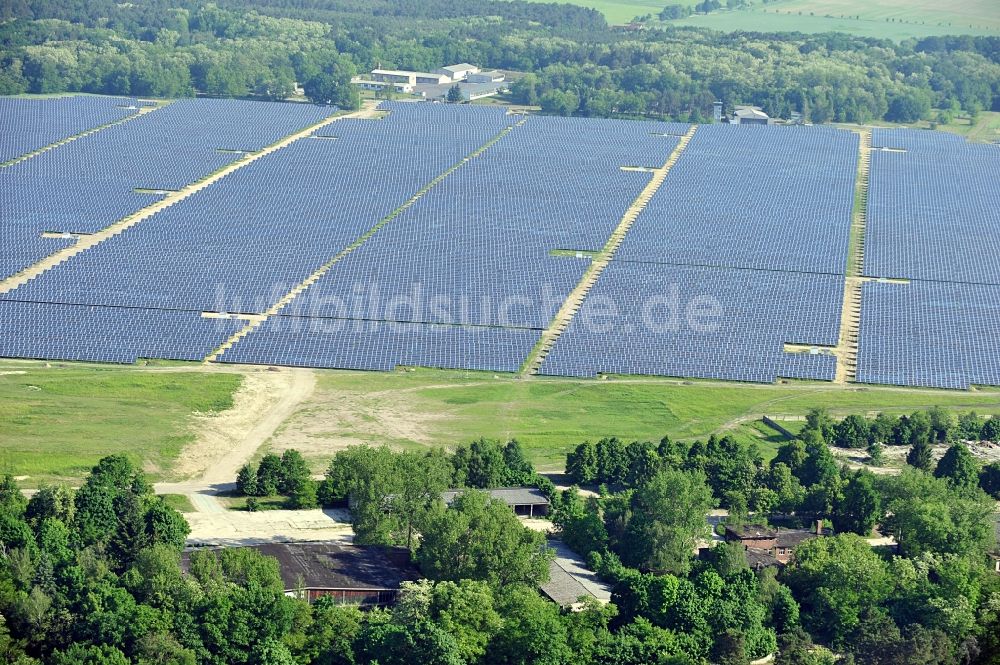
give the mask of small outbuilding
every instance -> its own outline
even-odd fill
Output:
[[[517,487],[485,490],[492,498],[505,502],[517,515],[530,517],[543,516],[548,514],[550,503],[548,499],[542,491],[535,487]],[[456,497],[468,490],[464,489],[451,489],[442,492],[441,497],[445,505],[450,505]],[[354,504],[353,497],[348,497],[348,507],[353,510]]]
[[[516,488],[502,488],[487,490],[488,494],[493,498],[505,502],[517,515],[530,517],[543,516],[548,513],[550,502],[543,492],[535,487],[518,487]],[[450,505],[455,498],[463,492],[463,490],[448,490],[441,495],[446,505]]]

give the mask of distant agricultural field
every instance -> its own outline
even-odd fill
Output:
[[[696,0],[678,0],[674,1],[652,0],[554,0],[564,4],[574,4],[598,10],[604,14],[609,24],[618,25],[630,22],[634,17],[649,14],[658,14],[666,4],[677,4],[692,5],[696,4]]]
[[[987,35],[1000,34],[1000,4],[992,0],[957,0],[946,2],[934,0],[799,0],[781,0],[764,4],[758,1],[751,10],[721,11],[672,22],[678,25],[690,25],[726,31],[797,31],[807,33],[837,31],[868,37],[888,38],[897,40],[947,34],[964,34]],[[667,4],[696,5],[695,0],[575,0],[575,3],[602,11],[612,25],[626,23],[636,16],[659,12]]]

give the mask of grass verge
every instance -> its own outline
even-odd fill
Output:
[[[160,495],[168,506],[182,513],[191,513],[196,512],[192,503],[187,496],[178,494],[163,494],[165,495]]]

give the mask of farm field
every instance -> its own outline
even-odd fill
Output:
[[[564,4],[573,4],[598,10],[604,14],[609,24],[618,25],[629,23],[634,17],[650,14],[658,14],[668,2],[656,0],[554,0]],[[673,4],[695,5],[697,0],[677,0]]]
[[[1000,10],[994,0],[951,0],[947,2],[936,0],[784,0],[768,4],[768,10],[788,14],[814,14],[818,16],[848,17],[853,16],[864,21],[901,22],[948,29],[965,33],[969,30],[1000,30]]]
[[[990,0],[960,0],[944,3],[931,0],[878,0],[874,2],[859,0],[785,0],[738,11],[722,11],[671,22],[677,25],[690,25],[726,31],[742,30],[755,31],[796,31],[810,33],[837,31],[867,37],[889,38],[896,40],[946,34],[964,34],[987,35],[1000,33],[1000,8]],[[649,0],[572,0],[576,4],[600,10],[611,24],[624,24],[641,15],[656,14],[667,4],[696,5],[694,0],[655,1]]]
[[[909,19],[904,22],[870,18],[855,19],[833,15],[827,16],[818,12],[809,16],[809,10],[804,10],[802,15],[781,5],[775,10],[769,5],[767,10],[750,10],[718,12],[707,15],[697,15],[669,22],[673,25],[708,28],[725,32],[740,31],[765,32],[791,32],[814,33],[840,32],[862,37],[899,40],[953,34],[1000,35],[1000,28],[991,23],[978,24],[920,21]]]
[[[28,477],[21,484],[29,486],[56,479],[83,477],[101,456],[124,452],[142,463],[144,469],[154,479],[162,477],[181,450],[194,436],[190,423],[194,415],[222,411],[232,406],[232,396],[243,380],[239,374],[191,371],[161,371],[93,365],[71,365],[47,367],[40,363],[4,362],[0,367],[0,471]]]

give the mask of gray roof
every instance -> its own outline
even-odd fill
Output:
[[[747,562],[752,570],[758,570],[773,566],[782,567],[783,565],[776,557],[767,550],[752,548],[746,548],[745,553]]]
[[[743,107],[735,109],[734,115],[741,118],[753,118],[768,119],[769,117],[766,113],[759,109],[748,107]]]
[[[549,505],[549,501],[545,495],[538,488],[530,487],[522,487],[518,488],[501,488],[486,490],[492,498],[501,500],[510,506],[537,505]],[[450,504],[457,496],[467,490],[449,490],[442,493],[442,498],[446,504]]]
[[[501,488],[485,490],[492,498],[503,501],[509,506],[548,506],[550,502],[542,491],[534,487],[521,487],[517,488]],[[446,505],[450,505],[458,495],[470,490],[466,489],[451,489],[442,492],[441,497]],[[349,506],[353,509],[354,502],[353,497],[349,497]],[[392,499],[394,495],[391,495],[387,498]]]
[[[728,539],[751,540],[775,540],[778,547],[794,547],[806,540],[816,537],[817,532],[806,529],[796,529],[774,528],[757,525],[747,525],[734,527],[726,525],[726,534]]]
[[[321,543],[271,543],[251,546],[263,555],[275,557],[278,561],[281,577],[286,591],[294,590],[301,585],[308,589],[367,590],[398,589],[403,581],[419,579],[419,573],[410,560],[409,552],[404,548],[369,546],[359,546],[342,543]],[[185,552],[182,556],[182,567],[186,570],[192,552]]]
[[[440,69],[451,72],[461,72],[470,71],[478,68],[475,66],[468,63],[462,63],[454,65],[446,66]]]
[[[603,602],[609,602],[611,598],[611,588],[599,579],[596,573],[587,569],[583,559],[559,540],[551,539],[548,544],[556,552],[556,556],[550,564],[548,580],[540,585],[542,592],[556,603],[565,606],[570,606],[578,602],[581,597],[592,597]]]

